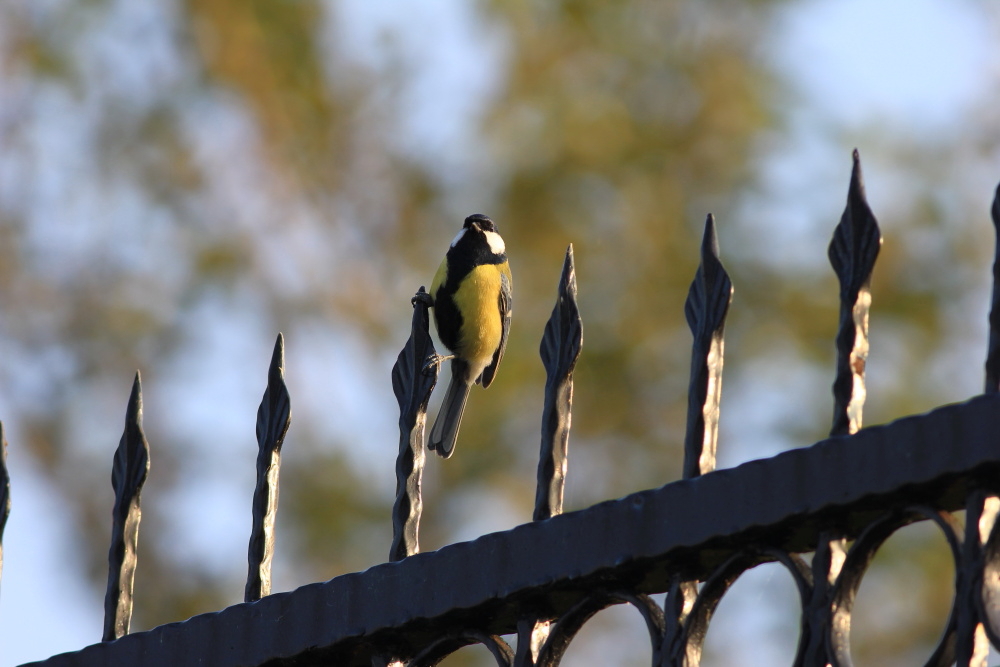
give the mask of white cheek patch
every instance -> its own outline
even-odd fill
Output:
[[[494,254],[503,254],[505,251],[505,244],[500,235],[494,232],[488,231],[484,233],[489,246],[491,250]]]
[[[463,237],[467,230],[463,227],[454,238],[451,243],[449,247],[455,247]]]

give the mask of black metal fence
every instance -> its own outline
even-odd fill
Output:
[[[285,593],[269,594],[281,445],[290,421],[289,397],[283,381],[283,338],[278,336],[257,421],[259,451],[245,603],[137,634],[128,634],[140,512],[140,491],[148,470],[148,445],[142,432],[141,388],[137,374],[113,471],[115,503],[103,642],[38,663],[55,667],[314,665],[432,665],[467,644],[484,644],[500,666],[555,666],[578,631],[596,612],[618,603],[635,607],[647,626],[652,665],[693,667],[699,663],[704,639],[718,602],[742,573],[764,562],[781,563],[795,582],[801,602],[800,636],[794,666],[851,665],[850,636],[853,599],[878,548],[897,530],[916,521],[929,521],[943,532],[955,563],[954,602],[945,630],[926,665],[984,665],[990,644],[1000,647],[1000,288],[1000,262],[995,264],[985,395],[883,426],[861,430],[868,339],[869,281],[881,242],[879,228],[865,200],[857,152],[846,205],[828,253],[841,284],[834,416],[829,440],[726,470],[714,471],[723,358],[723,331],[733,287],[719,259],[713,219],[707,219],[699,267],[684,310],[694,337],[683,480],[564,515],[562,509],[575,364],[583,342],[571,247],[567,252],[555,305],[540,347],[547,374],[534,522],[428,553],[418,553],[426,406],[439,372],[428,330],[428,301],[422,290],[413,299],[412,333],[393,370],[391,381],[400,406],[400,437],[390,562]],[[9,509],[9,481],[0,455],[0,538]],[[993,222],[1000,228],[1000,187],[992,207]],[[964,527],[951,513],[966,510]],[[517,634],[514,648],[500,636]],[[649,595],[667,593],[662,606]]]

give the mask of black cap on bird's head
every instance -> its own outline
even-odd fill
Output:
[[[452,241],[451,248],[456,248],[460,246],[464,248],[477,248],[481,251],[490,254],[500,256],[505,254],[505,245],[497,230],[496,226],[488,216],[481,214],[474,214],[467,217],[464,222],[463,227]]]
[[[488,231],[492,232],[496,232],[498,231],[494,222],[487,216],[483,214],[474,214],[467,217],[464,222],[463,228],[468,229],[475,223],[480,230],[484,232]]]

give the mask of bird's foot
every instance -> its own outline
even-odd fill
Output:
[[[416,306],[418,302],[429,308],[434,305],[432,296],[425,291],[422,285],[420,289],[411,299],[411,305]]]
[[[434,355],[427,358],[423,368],[424,373],[431,371],[431,369],[438,367],[445,361],[453,359],[455,355],[441,355],[435,353]]]

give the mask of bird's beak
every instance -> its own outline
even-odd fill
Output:
[[[481,233],[482,233],[482,229],[480,226],[478,222],[472,222],[471,224],[471,228],[473,228],[476,232]]]

